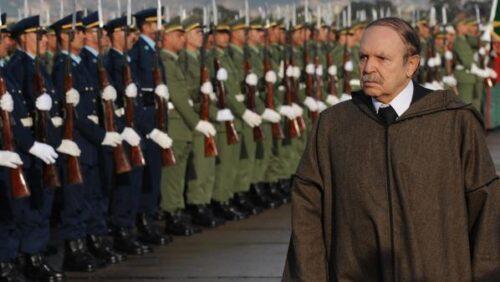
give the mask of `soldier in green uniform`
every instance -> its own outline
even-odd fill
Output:
[[[169,86],[171,98],[169,104],[169,133],[173,141],[173,150],[176,156],[177,162],[175,166],[170,166],[164,169],[161,188],[161,209],[166,213],[166,231],[171,234],[188,236],[200,231],[200,229],[193,226],[185,212],[184,192],[188,158],[192,149],[193,135],[195,129],[200,123],[199,117],[192,107],[187,87],[191,84],[187,79],[182,71],[179,67],[179,61],[178,52],[184,48],[184,31],[180,23],[180,18],[175,18],[165,25],[163,40],[163,49],[160,54],[163,63],[165,67],[165,73]]]
[[[421,48],[421,53],[420,55],[421,61],[418,74],[418,82],[420,83],[424,83],[425,81],[426,76],[425,67],[427,62],[426,53],[428,42],[431,32],[430,28],[426,19],[420,19],[416,24],[416,28],[418,32],[420,40]]]

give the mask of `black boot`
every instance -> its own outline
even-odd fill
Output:
[[[26,277],[25,277],[15,264],[10,262],[0,262],[0,281],[4,282],[22,282],[27,281]]]
[[[127,257],[115,251],[112,246],[110,242],[106,240],[103,236],[91,235],[87,235],[87,242],[88,248],[91,254],[95,257],[101,259],[105,261],[109,264],[115,264],[124,261]]]
[[[278,186],[282,193],[286,196],[289,201],[291,200],[291,186],[292,182],[291,178],[283,178],[285,179],[280,179],[278,182]]]
[[[169,243],[173,240],[171,236],[164,236],[158,231],[157,227],[151,224],[146,214],[142,213],[138,215],[137,220],[138,238],[142,243],[154,245],[164,245]]]
[[[192,223],[204,227],[209,228],[213,228],[220,225],[225,223],[224,219],[217,217],[214,215],[212,210],[209,206],[205,205],[192,205],[188,206],[188,208],[189,213],[190,212],[192,219]]]
[[[178,236],[190,236],[196,233],[201,232],[201,229],[192,225],[190,221],[188,221],[186,216],[182,210],[180,210],[173,213],[165,212],[165,233]]]
[[[255,215],[263,211],[263,208],[259,206],[254,205],[250,200],[246,193],[242,192],[238,193],[236,193],[231,201],[232,205],[236,206],[239,210],[247,214],[248,215]]]
[[[45,257],[39,254],[35,254],[31,255],[27,255],[25,258],[25,262],[23,270],[25,277],[31,280],[49,282],[64,281],[65,277],[63,273],[55,270],[49,265],[47,263]]]
[[[113,231],[113,236],[114,248],[119,251],[129,255],[141,255],[146,253],[150,253],[154,250],[150,246],[142,243],[138,241],[132,233],[125,228],[119,228]]]
[[[280,205],[288,203],[289,201],[288,197],[283,194],[283,193],[279,187],[279,182],[274,182],[270,183],[267,183],[265,184],[266,190],[272,199],[278,203]]]
[[[96,268],[103,266],[104,261],[99,260],[95,258],[88,252],[82,239],[75,240],[70,240],[65,242],[65,250],[63,262],[63,271],[86,272],[92,272],[96,270]]]
[[[263,183],[258,183],[256,184],[252,184],[250,189],[249,194],[250,199],[254,205],[260,206],[266,208],[276,208],[279,204],[276,202],[267,194]]]
[[[215,214],[218,216],[230,221],[235,221],[239,220],[244,219],[247,217],[245,213],[241,211],[236,207],[227,203],[223,203],[215,201],[213,201],[212,204],[213,209]]]

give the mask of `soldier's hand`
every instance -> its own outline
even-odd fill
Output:
[[[279,113],[283,116],[284,116],[290,120],[292,120],[296,118],[294,110],[292,107],[293,106],[286,105],[282,105],[279,109]]]
[[[262,114],[261,116],[263,120],[264,120],[268,121],[272,123],[276,123],[280,121],[281,120],[281,116],[275,111],[273,109],[267,108],[266,108]]]
[[[201,93],[208,95],[211,95],[209,94],[213,93],[213,86],[211,82],[207,81],[203,83],[200,88]]]
[[[51,164],[55,163],[55,162],[58,157],[58,155],[52,146],[49,145],[44,143],[40,143],[36,141],[35,141],[32,147],[30,148],[29,153],[40,159],[47,164]]]
[[[117,96],[117,94],[116,90],[113,86],[109,85],[105,87],[102,92],[102,99],[106,101],[115,101]]]
[[[132,146],[137,146],[140,144],[141,138],[134,129],[133,129],[129,127],[125,127],[121,134],[122,137],[126,142]]]
[[[242,118],[251,128],[258,126],[262,123],[262,118],[257,114],[247,109],[244,113],[243,112]]]
[[[326,101],[330,106],[336,105],[336,104],[340,103],[340,99],[335,95],[331,94],[327,96]]]
[[[3,94],[0,100],[0,108],[4,111],[8,112],[12,112],[13,110],[14,104],[13,99],[10,93],[9,92],[5,92],[7,93]]]
[[[173,140],[165,133],[157,129],[153,129],[146,137],[152,140],[161,147],[161,148],[166,149],[171,147],[173,143]]]
[[[65,93],[66,97],[66,103],[71,104],[75,107],[77,106],[80,100],[80,96],[78,91],[76,89],[72,88]]]
[[[52,123],[54,126],[54,127],[58,128],[58,127],[62,126],[63,122],[63,119],[61,117],[57,116],[51,118]]]
[[[318,101],[318,104],[319,112],[321,112],[328,108],[326,104],[322,101]]]
[[[222,109],[217,112],[217,115],[216,120],[219,122],[229,121],[233,121],[234,119],[234,117],[232,113],[229,109]]]
[[[58,152],[69,155],[74,157],[78,157],[81,155],[81,151],[77,144],[73,141],[68,139],[63,139],[61,143],[57,149],[55,150]]]
[[[302,107],[301,107],[297,104],[296,103],[292,103],[292,108],[295,113],[295,117],[298,117],[303,115],[303,111]]]
[[[317,99],[315,99],[311,97],[306,97],[306,99],[304,101],[304,105],[308,107],[309,111],[313,112],[317,112],[319,108],[318,104],[316,100]]]
[[[36,103],[35,101],[36,107],[37,109],[41,111],[50,111],[50,110],[52,107],[52,100],[51,96],[46,93],[44,93],[36,98]]]
[[[137,95],[138,90],[137,87],[135,83],[131,83],[126,87],[125,91],[125,95],[130,98],[135,98]]]
[[[201,133],[207,137],[214,136],[216,135],[216,130],[214,126],[209,122],[208,121],[200,120],[197,125],[196,124],[195,130]]]
[[[9,151],[2,151],[4,150],[0,151],[0,166],[2,166],[12,168],[16,168],[21,165],[23,164],[23,163],[20,157],[17,153]]]
[[[120,134],[116,132],[106,132],[104,139],[101,144],[105,146],[108,146],[115,147],[120,144],[121,144],[122,140],[122,138]]]
[[[167,101],[169,100],[169,90],[167,86],[168,85],[163,84],[159,84],[155,89],[155,94]]]

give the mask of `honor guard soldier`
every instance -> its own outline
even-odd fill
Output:
[[[156,113],[155,102],[155,96],[160,104],[168,102],[169,96],[168,89],[165,83],[164,69],[156,51],[156,41],[159,31],[157,25],[157,9],[147,9],[134,14],[140,34],[139,38],[132,48],[129,53],[131,70],[136,76],[136,81],[139,89],[137,103],[143,108],[141,120],[137,124],[140,133],[146,137],[144,141],[144,151],[146,164],[144,168],[142,192],[137,224],[139,232],[139,238],[143,243],[159,245],[165,244],[172,239],[160,234],[157,227],[152,224],[153,215],[158,212],[158,204],[160,197],[160,191],[162,168],[162,151],[172,147],[172,140],[165,131],[156,121],[161,112]],[[154,69],[159,69],[159,77],[153,77]],[[168,116],[164,115],[161,119],[166,120]],[[162,197],[169,197],[169,195],[162,195]]]
[[[117,175],[116,183],[111,192],[110,213],[110,223],[114,240],[114,248],[119,251],[131,255],[138,255],[151,252],[152,248],[138,240],[134,230],[142,191],[144,158],[142,154],[144,142],[144,136],[136,131],[136,125],[140,123],[143,109],[135,100],[138,93],[135,74],[130,71],[128,49],[132,44],[134,28],[127,26],[127,17],[123,16],[112,20],[105,25],[111,43],[111,47],[107,55],[106,68],[110,78],[110,82],[117,90],[116,111],[121,123],[125,125],[121,134],[126,143],[126,149],[131,152],[132,171],[124,175]],[[141,162],[135,165],[132,150],[136,150]]]
[[[64,279],[64,274],[53,269],[47,262],[44,255],[50,236],[50,219],[54,189],[59,187],[58,172],[55,162],[58,156],[53,147],[59,146],[58,151],[62,153],[73,152],[78,155],[79,149],[75,143],[61,143],[55,128],[52,124],[51,114],[57,111],[58,105],[52,102],[55,94],[50,78],[41,61],[40,54],[44,53],[47,47],[47,40],[44,29],[40,24],[39,16],[32,16],[21,20],[12,26],[11,35],[18,45],[18,49],[13,53],[4,71],[11,74],[11,78],[20,90],[16,94],[23,104],[15,109],[23,112],[23,107],[27,115],[20,120],[22,125],[29,130],[34,142],[29,152],[36,157],[26,162],[23,168],[31,191],[31,197],[17,199],[12,203],[13,217],[18,228],[19,252],[23,257],[24,262],[23,271],[27,278],[37,280],[51,280],[58,281]],[[48,180],[44,170],[49,166],[54,174],[52,179]],[[41,89],[37,87],[37,76],[45,86]]]
[[[63,269],[70,271],[76,271],[91,272],[110,263],[115,263],[120,260],[122,256],[113,251],[103,238],[107,233],[105,197],[99,170],[99,152],[102,146],[115,147],[122,142],[121,136],[116,132],[107,132],[100,126],[99,122],[102,118],[100,107],[101,99],[112,100],[117,95],[111,91],[105,93],[100,97],[95,80],[82,62],[82,58],[79,55],[84,45],[85,31],[79,11],[74,14],[68,16],[51,25],[56,31],[61,50],[56,57],[52,74],[55,88],[60,100],[75,107],[73,137],[81,150],[80,165],[83,183],[66,185],[62,190],[63,196],[63,205],[61,215],[61,236],[65,241],[65,253],[63,263]]]

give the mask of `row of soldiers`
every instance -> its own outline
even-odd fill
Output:
[[[360,89],[359,58],[359,43],[366,21],[338,30],[321,20],[312,23],[305,18],[290,19],[238,18],[207,23],[195,15],[184,18],[176,17],[166,22],[157,17],[164,11],[147,9],[134,14],[113,19],[104,25],[98,12],[87,14],[76,12],[46,27],[41,25],[39,16],[31,16],[7,26],[5,14],[1,20],[0,64],[1,68],[0,107],[2,111],[1,192],[0,262],[2,279],[8,281],[22,280],[59,281],[65,279],[63,274],[48,264],[45,255],[51,235],[64,242],[63,271],[87,272],[125,260],[127,255],[139,255],[152,252],[153,247],[170,243],[173,236],[189,236],[233,220],[240,220],[289,202],[291,177],[297,165],[308,134],[321,111],[340,102],[350,99],[351,92]],[[456,62],[453,72],[426,82],[450,82],[455,76],[460,95],[465,92],[461,86],[470,82],[459,75],[461,71],[471,76],[472,61],[461,58],[462,22],[456,22],[457,37],[442,45],[444,52],[453,41],[452,57],[461,60],[462,70]],[[477,64],[475,71],[492,74],[486,67]],[[425,68],[430,60],[423,59],[422,73],[436,69]],[[418,29],[425,40],[424,22],[419,22]],[[165,222],[165,230],[160,230],[156,222],[159,218]],[[436,35],[435,46],[441,46]]]

